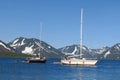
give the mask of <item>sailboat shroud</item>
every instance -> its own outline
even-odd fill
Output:
[[[75,56],[69,56],[65,58],[64,57],[61,61],[62,64],[71,65],[77,65],[90,66],[94,66],[97,62],[99,60],[87,59],[82,57],[82,24],[83,14],[83,10],[81,7],[81,19],[80,32],[80,55],[78,56],[73,55]]]

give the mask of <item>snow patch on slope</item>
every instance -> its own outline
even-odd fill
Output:
[[[29,47],[25,47],[25,50],[22,51],[22,53],[26,54],[30,53],[28,54],[33,54],[33,49],[32,49],[34,45],[33,45]]]
[[[70,54],[75,54],[76,50],[77,52],[77,47],[75,47],[74,51]]]
[[[26,39],[23,39],[21,43],[21,46],[25,44],[24,41]]]
[[[16,49],[16,47],[24,45],[25,43],[24,44],[25,39],[22,40],[21,43],[16,43],[20,40],[18,39],[16,39],[13,43],[13,44],[9,45],[15,49]]]
[[[13,43],[14,44],[9,45],[15,49],[15,46],[18,46],[20,44],[16,44],[19,40],[20,39],[16,39]]]
[[[108,54],[109,56],[110,52],[111,51],[109,51],[105,53],[104,58],[106,58]]]
[[[82,48],[83,50],[87,50],[87,48],[83,46]]]
[[[0,42],[0,46],[1,45],[5,48],[9,50],[11,50],[11,49],[7,47],[7,46]]]
[[[49,50],[51,47],[52,46],[48,46]]]
[[[20,39],[16,39],[13,43],[14,44]]]

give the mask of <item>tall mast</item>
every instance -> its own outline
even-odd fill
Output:
[[[40,49],[42,45],[41,46],[42,34],[42,22],[40,20]],[[40,54],[39,53],[39,55],[40,55]]]
[[[83,8],[81,8],[81,15],[80,28],[80,58],[82,58],[82,26],[83,20],[82,22],[83,18]]]

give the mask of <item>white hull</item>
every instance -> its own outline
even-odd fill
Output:
[[[90,66],[94,66],[97,62],[97,60],[88,60],[83,58],[83,59],[72,58],[70,59],[65,59],[61,60],[62,65],[63,64],[70,65],[77,65]]]

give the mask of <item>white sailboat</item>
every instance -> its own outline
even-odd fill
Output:
[[[29,63],[45,63],[46,62],[46,58],[41,56],[41,53],[39,53],[39,54],[33,57],[28,58],[25,60]],[[41,44],[41,40],[42,28],[42,23],[40,21],[40,31],[41,29],[40,34],[40,40],[39,51],[40,49]]]
[[[83,15],[83,10],[81,7],[81,16],[80,29],[80,55],[79,56],[77,55],[67,56],[67,57],[62,59],[61,62],[61,64],[72,65],[76,65],[89,66],[94,66],[97,62],[98,60],[87,59],[82,57],[82,46],[83,48],[82,43],[82,25],[83,21],[82,23]]]

